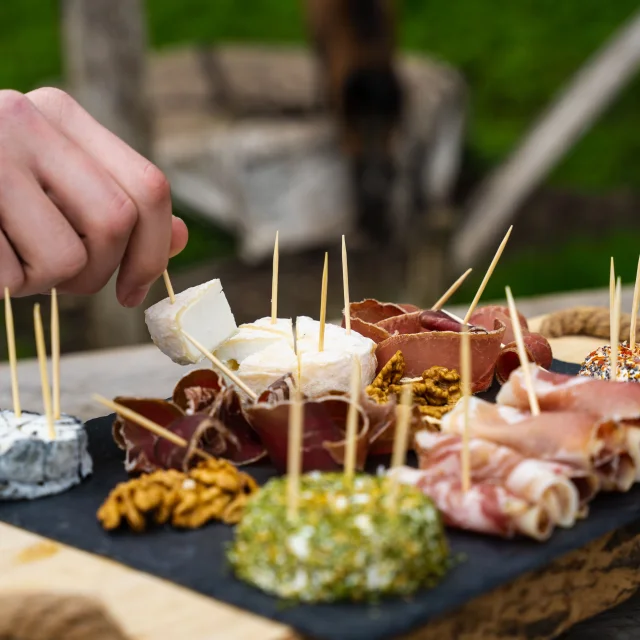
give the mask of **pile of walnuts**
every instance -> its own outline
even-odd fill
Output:
[[[106,530],[115,530],[125,523],[136,532],[143,532],[150,523],[161,525],[170,522],[174,527],[193,529],[198,528],[213,520],[219,520],[227,524],[235,524],[241,519],[247,499],[259,489],[254,479],[239,470],[228,461],[213,459],[202,462],[195,468],[186,473],[175,470],[161,470],[121,483],[115,487],[97,513],[98,519]]]
[[[452,409],[461,397],[460,376],[457,371],[438,366],[434,366],[423,372],[421,377],[405,381],[412,384],[413,401],[422,415],[440,419],[445,413]],[[394,396],[399,399],[403,386],[402,382],[405,370],[405,360],[400,350],[385,365],[372,383],[366,390],[367,394],[380,405],[387,402]]]

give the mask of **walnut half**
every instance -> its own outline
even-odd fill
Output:
[[[162,524],[169,522],[176,528],[198,528],[213,520],[219,520],[228,524],[235,524],[241,519],[247,499],[259,489],[255,481],[226,460],[205,460],[187,473],[171,470],[156,471],[117,485],[100,508],[97,515],[105,530],[114,530],[125,524],[138,533],[144,531],[149,523]]]

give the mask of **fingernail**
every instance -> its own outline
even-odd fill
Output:
[[[135,307],[139,305],[143,302],[147,295],[149,291],[149,286],[143,286],[135,289],[130,293],[126,296],[123,303],[125,307]]]

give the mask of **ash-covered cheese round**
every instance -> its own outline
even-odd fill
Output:
[[[294,519],[287,516],[287,478],[273,479],[248,503],[242,520],[236,529],[236,537],[228,555],[237,577],[269,593],[288,600],[311,602],[327,602],[341,600],[374,600],[384,595],[408,595],[420,588],[435,585],[447,570],[449,553],[440,516],[430,499],[413,487],[398,485],[397,494],[391,497],[389,479],[382,477],[359,475],[349,484],[344,475],[311,473],[301,477],[298,513]]]
[[[44,415],[24,411],[19,418],[11,410],[0,410],[0,500],[33,499],[60,493],[78,484],[92,472],[92,460],[88,452],[88,439],[84,424],[75,417],[64,415],[54,423],[56,439],[50,437],[48,423]]]
[[[582,364],[578,375],[591,377],[606,380],[610,380],[611,372],[611,345],[604,345],[590,353]],[[640,381],[640,350],[637,346],[634,350],[630,349],[627,341],[620,344],[618,351],[618,360],[616,381]]]

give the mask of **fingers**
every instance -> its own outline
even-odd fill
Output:
[[[136,224],[138,215],[135,203],[113,178],[91,157],[51,126],[45,135],[42,151],[35,158],[35,171],[47,194],[64,214],[84,243],[88,257],[86,267],[75,277],[59,285],[60,291],[78,294],[92,294],[103,288],[117,269],[125,253],[130,236]]]
[[[182,252],[186,246],[188,241],[188,229],[183,220],[173,215],[172,224],[172,232],[170,252],[170,256],[171,258]]]
[[[54,89],[40,89],[26,95],[37,107],[62,133],[85,151],[109,173],[128,195],[135,205],[137,212],[137,218],[122,261],[117,283],[117,295],[122,304],[134,306],[142,302],[151,284],[161,276],[168,262],[171,249],[180,249],[184,241],[184,230],[179,223],[175,223],[177,238],[172,241],[173,222],[171,210],[170,188],[162,172],[97,122],[72,99],[61,91]]]
[[[162,274],[168,264],[172,230],[172,216],[169,184],[163,174],[149,162],[142,174],[141,183],[136,186],[139,216],[128,245],[117,280],[116,291],[118,298],[125,306],[136,306],[142,303],[148,292],[150,287]]]
[[[18,295],[23,285],[25,277],[23,271],[22,266],[10,243],[2,231],[0,229],[0,298],[4,297],[4,291],[6,286],[12,295]]]
[[[46,195],[33,176],[5,166],[0,172],[2,179],[0,190],[0,227],[16,259],[20,261],[22,276],[18,276],[10,252],[0,245],[2,256],[1,263],[3,270],[2,279],[12,281],[7,283],[14,296],[25,296],[41,293],[63,282],[73,278],[85,268],[88,258],[84,245],[67,220]],[[8,266],[8,276],[4,275],[5,259]]]

